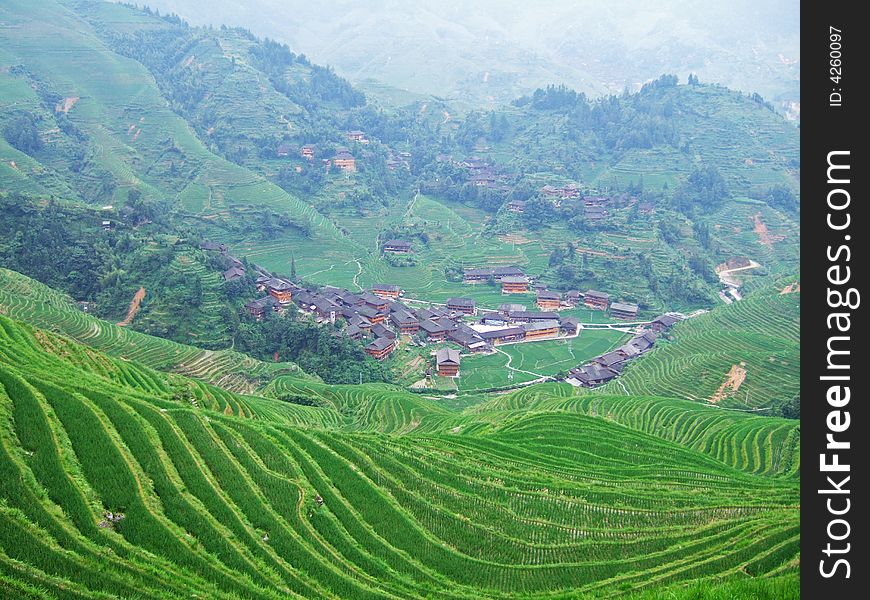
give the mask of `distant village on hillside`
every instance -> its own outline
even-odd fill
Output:
[[[400,286],[386,283],[374,284],[370,290],[357,292],[334,286],[304,286],[256,267],[255,288],[264,295],[245,304],[245,311],[259,322],[271,312],[299,311],[324,324],[345,324],[336,334],[365,343],[365,352],[376,360],[384,360],[392,354],[403,340],[420,345],[449,342],[467,353],[493,353],[495,346],[576,337],[583,328],[630,328],[636,333],[629,342],[569,371],[565,381],[576,386],[593,387],[615,379],[628,361],[651,350],[659,336],[681,319],[680,315],[664,314],[651,321],[638,321],[638,305],[612,301],[607,293],[595,290],[556,292],[534,282],[517,266],[494,266],[464,269],[463,282],[469,285],[491,282],[499,284],[503,295],[535,294],[537,311],[517,302],[505,302],[496,309],[482,309],[469,297],[451,297],[444,304],[404,298]],[[443,377],[460,377],[461,350],[447,347],[436,350],[428,374]],[[205,241],[199,245],[203,251],[222,254],[229,266],[222,276],[227,283],[246,277],[245,264],[229,254],[227,245]],[[618,323],[581,324],[577,317],[565,315],[559,312],[580,306],[609,313]],[[411,253],[411,243],[392,238],[381,245],[383,253]]]

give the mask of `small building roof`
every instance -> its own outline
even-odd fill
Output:
[[[561,298],[560,293],[547,290],[539,290],[537,293],[537,300],[560,300]]]
[[[638,304],[624,303],[615,302],[611,304],[611,310],[613,311],[634,313],[638,312]]]
[[[394,239],[385,241],[383,245],[385,247],[391,247],[410,248],[411,244],[410,242],[404,240]]]
[[[516,276],[514,275],[508,275],[501,278],[502,283],[506,283],[511,284],[511,283],[518,284],[528,283],[528,278],[523,275]]]
[[[400,286],[396,285],[379,283],[375,283],[372,288],[374,291],[397,292],[401,290]]]
[[[436,351],[436,364],[439,366],[446,363],[458,365],[460,364],[460,352],[455,349],[445,347]]]
[[[474,308],[475,302],[473,299],[464,297],[452,297],[447,299],[447,306],[458,306]]]
[[[384,350],[390,348],[394,344],[393,340],[387,337],[376,337],[373,341],[366,346],[367,349],[378,351]]]
[[[223,275],[225,281],[229,282],[244,277],[245,273],[244,269],[234,266],[224,272]]]
[[[600,299],[605,300],[609,299],[609,294],[607,293],[594,290],[588,290],[585,294],[585,298],[590,299],[590,298],[595,299]]]
[[[560,324],[558,320],[546,320],[544,321],[540,321],[524,324],[522,326],[522,330],[526,332],[535,331],[546,330],[560,327]]]

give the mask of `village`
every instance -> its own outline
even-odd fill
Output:
[[[256,267],[255,289],[264,295],[245,304],[245,309],[251,317],[261,322],[270,311],[280,314],[288,310],[296,310],[323,324],[344,324],[335,334],[364,343],[365,352],[376,360],[386,360],[402,343],[423,346],[446,343],[452,345],[431,351],[432,360],[425,373],[426,377],[460,378],[462,356],[495,353],[497,346],[574,338],[585,329],[609,328],[632,333],[630,341],[568,371],[565,381],[575,386],[594,387],[615,379],[630,360],[651,350],[658,337],[681,319],[681,315],[664,314],[650,321],[639,321],[637,304],[611,301],[609,294],[595,290],[558,292],[536,283],[517,266],[492,266],[464,269],[463,284],[471,286],[489,283],[499,286],[506,301],[497,307],[480,307],[471,297],[452,297],[441,303],[405,298],[401,286],[378,282],[368,290],[356,292],[333,286],[304,286]],[[207,241],[200,244],[201,250],[220,253],[231,266],[222,274],[225,281],[234,281],[245,277],[245,264],[230,255],[225,245]],[[585,324],[563,312],[577,307],[606,312],[614,322]],[[382,252],[400,254],[412,252],[411,242],[391,238],[381,245]],[[535,310],[517,300],[533,295],[535,299]]]

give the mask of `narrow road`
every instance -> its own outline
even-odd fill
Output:
[[[358,282],[358,278],[361,274],[363,269],[361,261],[357,259],[352,260],[357,264],[358,270],[354,276],[352,282],[357,287],[360,292],[365,290],[360,286]]]

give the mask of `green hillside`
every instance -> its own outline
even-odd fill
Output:
[[[385,387],[379,396],[368,386],[335,396],[329,407],[299,407],[274,400],[249,398],[234,415],[174,398],[161,387],[160,375],[0,316],[0,402],[4,416],[0,458],[4,526],[0,530],[0,569],[6,589],[40,589],[56,597],[178,597],[193,594],[215,597],[531,597],[587,592],[592,596],[625,593],[696,580],[688,589],[717,589],[794,590],[794,577],[767,577],[796,572],[799,535],[797,479],[760,474],[795,473],[799,462],[793,423],[732,413],[702,440],[696,437],[707,409],[684,402],[671,425],[664,416],[680,404],[663,400],[658,414],[647,409],[660,401],[637,402],[639,412],[605,397],[573,396],[567,387],[539,386],[462,410]],[[716,453],[715,447],[734,448],[731,431],[754,438],[768,468]],[[410,426],[391,434],[360,433],[383,421],[382,410],[410,416]],[[354,419],[326,417],[355,411]]]
[[[714,310],[676,325],[671,332],[674,341],[658,343],[653,351],[641,360],[630,363],[623,375],[606,387],[613,394],[673,396],[717,405],[715,406],[778,412],[780,405],[796,399],[799,407],[800,385],[800,292],[782,293],[787,286],[799,281],[798,277],[780,279],[778,285],[758,289],[743,300]],[[735,385],[726,385],[731,372],[740,382]]]
[[[6,269],[0,269],[0,313],[12,318],[25,319],[30,323],[49,331],[56,332],[123,360],[131,360],[158,370],[180,373],[233,391],[250,392],[263,385],[276,375],[292,373],[294,377],[309,378],[297,365],[290,363],[265,363],[231,350],[210,351],[145,334],[98,319],[82,311],[69,297],[27,277]]]

